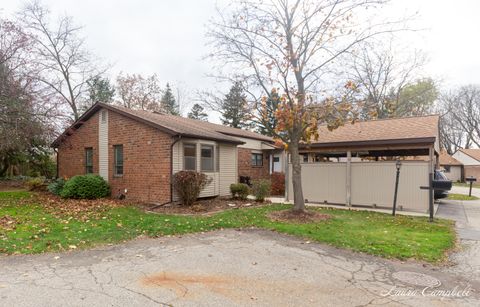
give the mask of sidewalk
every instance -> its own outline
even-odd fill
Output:
[[[391,214],[393,210],[387,209],[383,209],[368,207],[362,207],[356,206],[348,207],[344,205],[321,204],[319,203],[306,203],[306,206],[313,207],[328,208],[332,208],[346,210],[369,211],[383,213],[387,214]],[[396,214],[402,215],[413,216],[418,216],[429,217],[428,213],[402,211],[396,210]],[[267,199],[273,203],[292,204],[291,202],[285,201],[285,199],[280,197],[271,197]],[[438,209],[438,205],[436,202],[434,205],[434,213],[436,213]]]

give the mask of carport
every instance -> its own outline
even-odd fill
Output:
[[[438,115],[428,116],[358,122],[354,124],[348,124],[332,131],[323,126],[319,128],[319,139],[302,145],[300,151],[303,156],[302,171],[302,181],[304,197],[307,202],[336,204],[350,206],[364,206],[378,208],[392,208],[394,195],[396,172],[396,161],[401,160],[397,202],[397,210],[421,212],[425,213],[429,211],[429,192],[419,187],[429,185],[429,176],[437,165],[439,152]],[[293,189],[291,179],[291,164],[289,163],[286,170],[287,182],[286,200],[293,200]]]

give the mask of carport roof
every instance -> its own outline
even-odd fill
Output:
[[[360,121],[353,124],[347,124],[332,131],[328,130],[327,126],[319,126],[319,139],[313,141],[308,145],[311,147],[340,147],[351,146],[374,145],[388,145],[430,143],[434,144],[439,134],[439,115],[430,115],[429,116],[398,118],[367,121]]]

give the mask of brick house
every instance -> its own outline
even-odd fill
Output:
[[[211,182],[201,193],[200,197],[223,196],[229,195],[229,185],[238,182],[240,176],[248,176],[253,179],[267,178],[272,171],[281,170],[281,151],[275,148],[273,140],[269,137],[253,132],[176,116],[144,111],[139,111],[101,103],[96,103],[51,144],[57,150],[57,176],[69,178],[75,175],[90,173],[98,174],[109,182],[114,197],[122,194],[128,199],[160,203],[167,203],[177,199],[171,184],[171,175],[181,170],[194,170],[205,173],[212,178]]]

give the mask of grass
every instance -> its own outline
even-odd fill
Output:
[[[478,200],[479,198],[475,196],[471,196],[464,194],[449,193],[447,199],[452,200],[461,200],[465,201],[472,200]]]
[[[455,186],[464,187],[470,187],[470,183],[457,182],[453,182],[454,187]],[[473,183],[472,188],[480,188],[480,183]]]
[[[425,217],[393,216],[372,212],[321,208],[315,209],[332,217],[328,221],[306,224],[297,224],[272,221],[265,216],[272,210],[289,209],[287,205],[271,205],[257,208],[235,209],[229,210],[210,216],[186,216],[151,214],[131,206],[110,208],[99,213],[86,213],[82,216],[65,214],[59,215],[47,210],[26,192],[0,192],[0,219],[5,216],[16,219],[16,229],[8,229],[0,227],[0,253],[12,254],[17,253],[28,254],[88,247],[98,244],[122,242],[143,235],[152,237],[210,231],[215,229],[254,227],[272,230],[335,246],[389,258],[407,259],[411,258],[433,262],[444,260],[446,251],[454,246],[455,238],[452,222],[438,219],[432,224]]]

